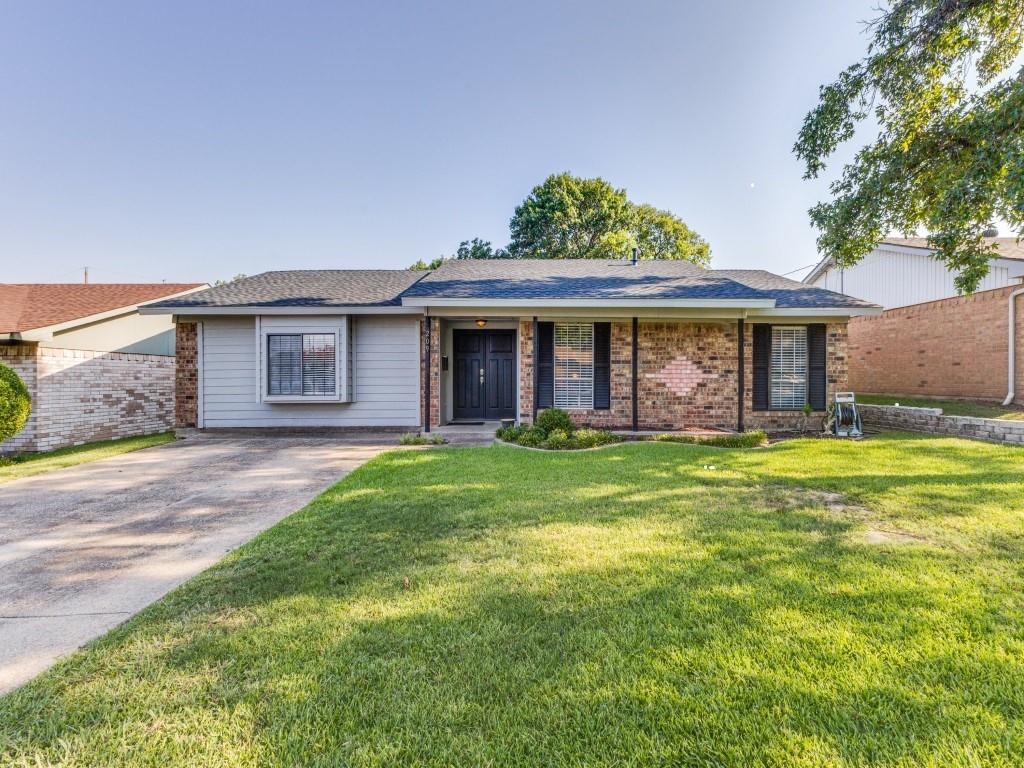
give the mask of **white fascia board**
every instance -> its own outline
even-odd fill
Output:
[[[256,306],[221,307],[140,307],[140,313],[150,315],[169,314],[177,316],[212,316],[235,315],[240,316],[263,315],[322,315],[327,316],[369,314],[376,314],[423,315],[423,309],[390,305],[388,306],[333,306],[329,307],[287,306],[260,307]]]
[[[834,265],[832,260],[829,256],[824,258],[800,281],[806,284],[810,284]]]
[[[471,298],[452,298],[446,299],[413,297],[403,299],[403,305],[407,307],[461,307],[475,309],[481,313],[485,313],[496,307],[539,308],[553,308],[558,307],[595,309],[628,307],[637,308],[771,308],[776,304],[775,299],[748,299],[744,300],[726,299],[532,299],[488,299],[478,304],[474,304]]]
[[[822,317],[833,318],[867,316],[876,316],[882,314],[884,308],[877,306],[872,307],[824,308],[778,308],[767,311],[752,311],[748,313],[748,317]]]

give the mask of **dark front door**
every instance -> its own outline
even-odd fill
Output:
[[[453,394],[454,400],[453,417],[457,420],[473,419],[482,420],[513,418],[516,412],[515,393],[515,332],[511,330],[467,330],[455,329],[453,333],[454,361]]]

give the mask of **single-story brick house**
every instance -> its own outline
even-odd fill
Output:
[[[138,308],[143,302],[180,296],[208,287],[204,284],[79,284],[0,284],[0,362],[12,368],[25,383],[34,402],[28,424],[14,437],[0,444],[0,453],[37,452],[100,440],[166,431],[173,423],[175,325],[165,316],[141,316]]]
[[[144,312],[172,313],[177,324],[177,424],[196,427],[330,427],[415,429],[456,422],[483,422],[510,417],[528,423],[539,409],[555,406],[568,410],[578,423],[611,428],[642,430],[790,428],[800,423],[805,402],[821,413],[833,391],[847,386],[847,323],[851,317],[879,313],[877,305],[756,270],[707,270],[686,262],[610,260],[454,260],[433,271],[381,270],[271,272],[149,306]]]

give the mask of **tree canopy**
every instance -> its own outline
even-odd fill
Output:
[[[435,269],[447,259],[538,258],[558,259],[581,258],[629,258],[633,248],[639,248],[639,258],[686,260],[705,266],[710,262],[710,245],[671,212],[649,205],[630,202],[624,189],[617,189],[601,178],[585,179],[564,173],[552,175],[534,189],[516,209],[510,222],[510,243],[506,249],[495,249],[490,242],[477,238],[460,243],[456,253],[449,257],[442,256],[428,263],[420,259],[410,269]]]
[[[585,179],[563,173],[553,175],[537,186],[515,211],[510,223],[509,255],[514,258],[627,258],[634,247],[639,248],[639,258],[687,260],[704,265],[710,262],[710,247],[701,237],[670,212],[630,202],[624,189],[617,189],[601,178]]]
[[[826,160],[843,144],[854,138],[857,127],[872,115],[879,126],[876,140],[860,149],[831,187],[832,199],[810,209],[810,218],[819,231],[818,248],[842,267],[856,263],[892,230],[909,234],[925,228],[938,258],[957,274],[956,285],[963,292],[973,291],[988,271],[989,259],[998,252],[982,236],[993,220],[1002,218],[1019,234],[1024,226],[1024,68],[1012,69],[1024,42],[1024,0],[896,0],[870,27],[873,37],[865,57],[842,72],[834,83],[821,87],[819,103],[806,117],[793,151],[805,163],[805,178],[817,177],[826,167]]]

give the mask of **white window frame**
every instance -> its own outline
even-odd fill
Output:
[[[553,360],[554,364],[553,401],[554,407],[566,410],[593,410],[594,394],[594,322],[565,322],[555,321],[553,332]],[[577,334],[585,328],[589,330],[590,352],[589,378],[583,370],[579,371],[579,375],[575,377],[568,375],[569,371],[568,360],[563,361],[566,370],[562,376],[559,375],[560,369],[558,351],[559,345],[558,340],[560,327],[565,331],[570,328],[576,329]],[[570,398],[564,389],[561,401],[559,397],[559,386],[560,380],[564,385],[569,382],[573,382],[577,384],[575,396]],[[584,388],[589,380],[589,400],[582,397]]]
[[[264,317],[257,325],[257,336],[259,348],[259,385],[260,401],[267,403],[336,403],[349,401],[347,381],[343,364],[348,354],[348,342],[345,324],[323,325],[296,325],[274,322]],[[335,393],[320,395],[302,395],[296,394],[270,395],[269,388],[268,354],[269,344],[268,337],[278,335],[330,335],[334,337],[335,360]]]
[[[809,358],[807,326],[801,325],[793,326],[772,325],[771,330],[771,352],[769,364],[769,410],[786,411],[800,411],[808,401],[809,381]],[[796,398],[794,390],[785,400],[782,396],[781,388],[776,387],[784,382],[776,381],[776,375],[794,377],[799,372],[791,365],[786,366],[784,372],[778,372],[776,354],[781,354],[781,347],[777,334],[781,335],[789,333],[797,333],[803,335],[802,395]],[[796,383],[791,380],[790,384]]]

